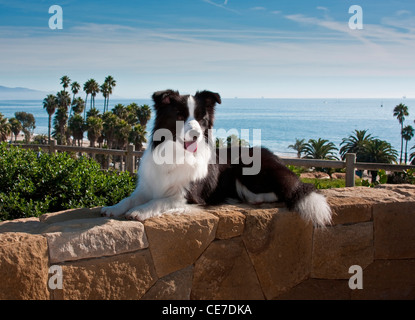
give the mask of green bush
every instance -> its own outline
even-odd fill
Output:
[[[115,171],[102,171],[99,164],[95,161],[86,157],[72,158],[66,153],[51,154],[27,150],[17,147],[9,146],[4,142],[0,147],[0,220],[6,220],[36,216],[49,212],[54,212],[67,209],[75,208],[113,205],[129,195],[134,190],[136,183],[136,178],[127,172],[120,173]]]

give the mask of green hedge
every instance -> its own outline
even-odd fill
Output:
[[[45,213],[75,208],[113,205],[129,195],[134,190],[136,183],[136,177],[126,172],[120,173],[116,171],[102,171],[99,164],[95,161],[86,157],[75,158],[65,153],[50,154],[42,152],[27,150],[2,143],[0,147],[0,220],[8,220],[27,217],[38,216]]]

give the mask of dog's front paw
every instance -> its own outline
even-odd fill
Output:
[[[150,218],[154,216],[151,212],[147,212],[144,210],[142,210],[135,208],[133,209],[132,209],[125,214],[126,219],[132,220],[136,220],[142,222],[146,221],[145,220]]]
[[[117,217],[123,214],[123,212],[117,205],[113,205],[115,206],[103,207],[101,210],[101,214],[102,216],[111,217]]]

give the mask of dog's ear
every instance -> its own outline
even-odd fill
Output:
[[[169,90],[160,91],[156,92],[152,95],[152,98],[155,103],[155,106],[158,107],[162,105],[167,105],[171,103],[171,100],[173,96],[179,96],[179,93],[180,92],[169,89]]]
[[[209,105],[214,106],[216,103],[221,104],[221,99],[220,94],[209,91],[204,91],[195,93],[197,94],[194,96],[205,101],[207,105]]]

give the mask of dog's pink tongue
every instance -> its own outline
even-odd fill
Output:
[[[186,142],[184,143],[185,147],[186,150],[190,152],[196,152],[197,150],[197,143],[192,141],[190,142]]]

